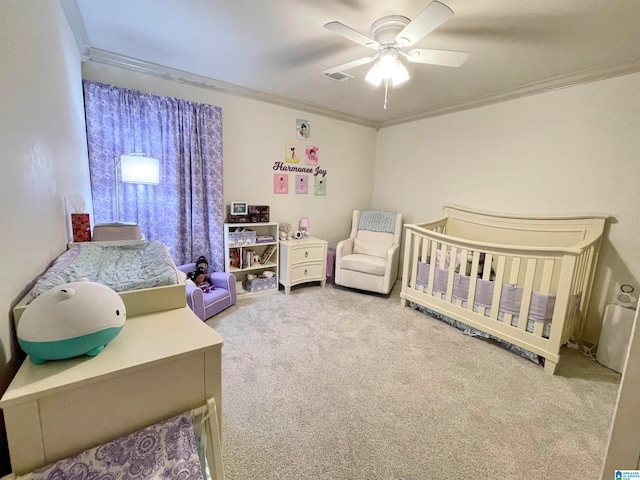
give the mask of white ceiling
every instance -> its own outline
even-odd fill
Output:
[[[404,84],[389,90],[389,107],[383,110],[384,86],[375,88],[363,80],[371,64],[346,71],[356,78],[340,83],[321,76],[324,69],[370,55],[374,52],[322,27],[326,22],[339,21],[368,36],[372,22],[385,15],[403,15],[413,20],[431,0],[203,0],[60,0],[86,59],[118,65],[160,75],[170,75],[180,80],[376,127],[391,125],[610,76],[640,71],[640,0],[443,0],[456,14],[413,47],[466,51],[471,54],[465,64],[458,68],[404,62],[412,78]]]

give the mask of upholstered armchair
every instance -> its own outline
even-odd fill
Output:
[[[232,273],[218,272],[212,272],[210,275],[210,282],[215,288],[209,292],[205,293],[199,288],[193,285],[186,285],[187,304],[198,317],[204,321],[210,318],[236,303],[236,278]],[[187,274],[196,270],[196,263],[190,263],[176,267],[181,271]]]
[[[335,283],[339,285],[378,293],[387,294],[391,291],[397,279],[402,229],[402,214],[390,212],[368,211],[354,210],[353,215],[351,233],[349,238],[339,242],[336,249],[335,272]]]

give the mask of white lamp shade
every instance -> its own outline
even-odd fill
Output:
[[[380,85],[382,78],[382,73],[378,63],[375,63],[366,75],[365,80],[370,83],[376,87]]]
[[[409,80],[409,74],[407,68],[399,61],[396,62],[395,68],[392,75],[392,83],[394,87],[401,84],[408,80]]]
[[[159,160],[154,158],[138,155],[123,155],[120,157],[121,173],[121,178],[123,183],[132,183],[156,185],[160,183],[160,177]]]

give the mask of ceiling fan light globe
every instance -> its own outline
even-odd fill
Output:
[[[400,62],[398,62],[394,70],[392,77],[391,76],[393,86],[397,86],[407,81],[410,77],[407,68]]]
[[[396,60],[390,55],[386,55],[382,56],[379,62],[380,66],[383,70],[389,70],[394,68],[396,63]]]
[[[382,78],[382,73],[380,68],[378,64],[375,64],[368,72],[365,78],[366,81],[377,87],[380,85]]]

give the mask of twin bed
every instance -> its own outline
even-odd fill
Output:
[[[496,214],[454,206],[445,206],[445,217],[431,222],[405,225],[405,240],[401,300],[403,307],[409,302],[448,319],[461,323],[540,356],[543,360],[546,373],[553,375],[559,360],[560,347],[572,337],[581,334],[591,291],[606,215],[536,216]]]
[[[133,316],[184,307],[186,303],[185,284],[185,275],[177,269],[165,245],[159,241],[132,241],[108,242],[88,242],[72,243],[66,251],[56,258],[50,268],[38,278],[30,291],[14,308],[14,316],[17,323],[30,302],[42,293],[56,286],[81,279],[85,279],[106,285],[118,292],[125,304],[128,316]]]

